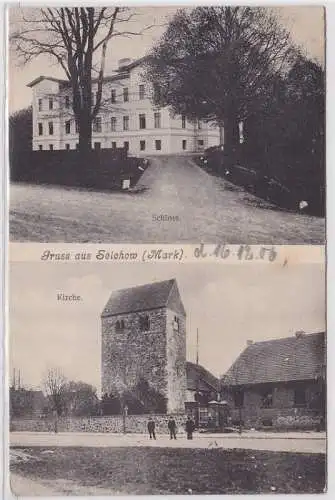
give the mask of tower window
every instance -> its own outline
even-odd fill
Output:
[[[125,324],[124,320],[117,320],[115,326],[116,330],[121,331],[119,330],[124,330],[125,326]]]
[[[179,318],[176,316],[174,316],[173,325],[173,329],[178,332],[179,332],[180,325],[179,322]]]
[[[140,330],[143,331],[149,331],[150,329],[150,324],[149,317],[146,315],[140,317]]]

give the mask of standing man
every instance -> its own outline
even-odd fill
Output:
[[[169,419],[168,423],[168,427],[170,434],[170,439],[176,439],[176,423],[172,416]]]
[[[156,440],[155,431],[155,423],[151,417],[150,418],[147,426],[150,438],[150,439],[154,438],[152,439]]]
[[[193,434],[195,427],[194,421],[188,416],[185,427],[186,427],[187,437],[187,439],[193,439]]]

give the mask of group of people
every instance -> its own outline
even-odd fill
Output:
[[[195,429],[195,424],[193,420],[189,417],[188,417],[186,422],[185,424],[185,428],[187,435],[187,439],[193,439],[193,433]],[[170,435],[170,439],[176,439],[177,429],[176,421],[175,421],[173,417],[170,417],[168,421],[168,430]],[[153,419],[151,418],[150,418],[147,426],[149,434],[150,439],[156,439],[156,432],[155,434],[156,425]]]

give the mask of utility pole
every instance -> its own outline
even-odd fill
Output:
[[[199,364],[199,330],[197,327],[197,335],[196,354],[197,376],[197,400],[198,398],[197,405],[197,419],[198,429],[200,426],[200,400],[199,387],[200,383]]]

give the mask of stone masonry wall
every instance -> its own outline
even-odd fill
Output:
[[[141,376],[154,388],[167,398],[167,390],[166,327],[166,308],[125,314],[102,318],[102,394],[133,387]],[[150,331],[140,331],[140,317],[148,314],[150,322]],[[124,330],[116,330],[115,325],[117,320],[123,320],[125,324]]]
[[[115,416],[96,417],[66,418],[59,419],[57,424],[58,432],[85,432],[108,433],[123,433],[124,427],[123,417],[120,414]],[[156,434],[168,434],[168,430],[167,426],[169,415],[128,415],[125,420],[125,428],[127,433],[136,433],[140,434],[147,433],[147,423],[150,416],[156,422]],[[55,432],[55,421],[52,419],[13,419],[10,423],[10,432]],[[186,418],[184,414],[173,415],[177,425],[178,433],[184,433]]]
[[[167,363],[168,397],[168,412],[180,412],[184,411],[186,398],[187,381],[186,374],[186,319],[184,315],[177,313],[168,309],[167,312]],[[175,317],[178,317],[179,328],[175,329]]]

